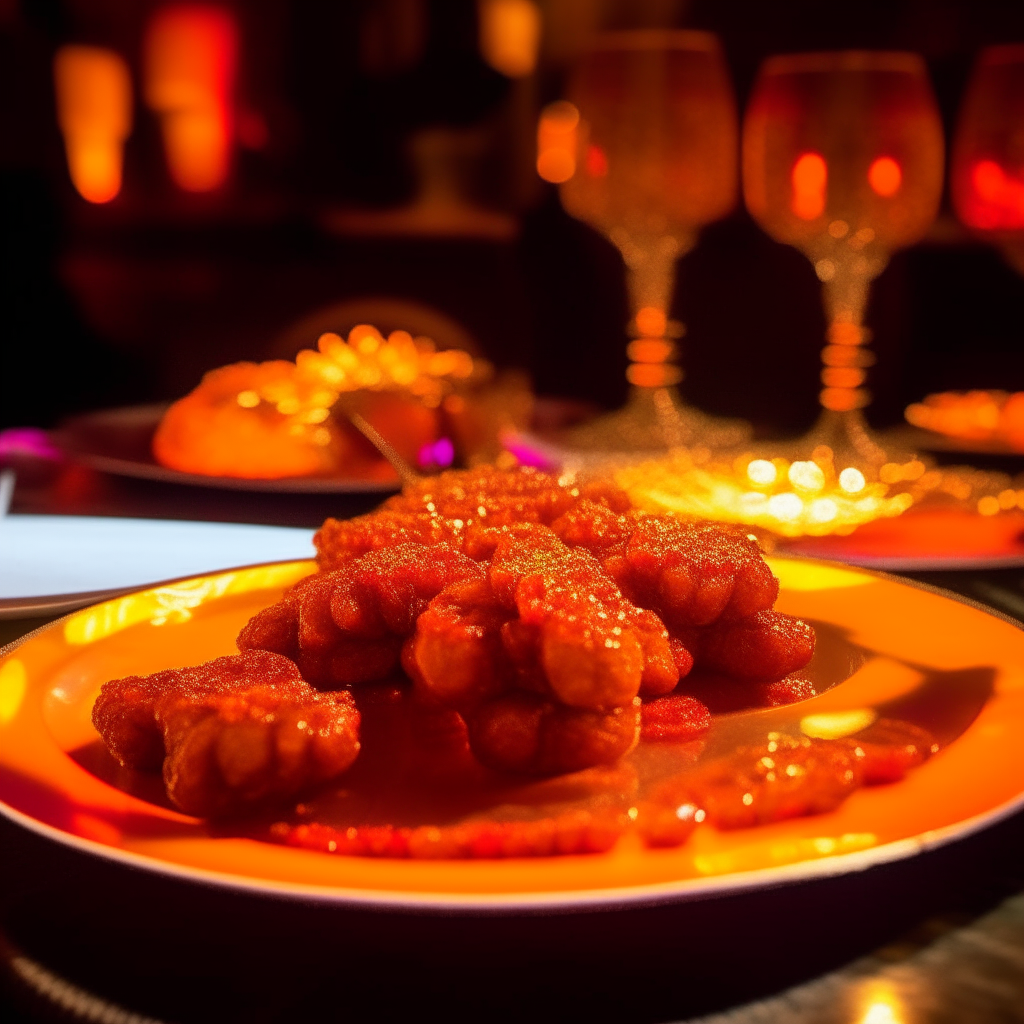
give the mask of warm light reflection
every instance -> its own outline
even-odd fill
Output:
[[[813,459],[790,462],[784,458],[766,459],[743,455],[730,462],[713,460],[708,452],[678,450],[667,457],[617,470],[615,478],[641,508],[755,526],[783,536],[848,534],[857,526],[880,518],[900,515],[913,505],[914,497],[905,491],[896,493],[883,481],[868,483],[858,468],[846,466],[837,471],[831,449],[816,448]]]
[[[226,595],[280,589],[291,585],[316,570],[313,561],[299,561],[240,570],[202,577],[165,587],[154,588],[103,603],[73,615],[64,624],[64,639],[69,644],[79,646],[91,644],[137,624],[146,623],[155,626],[188,621],[196,608],[207,602]]]
[[[530,74],[536,66],[541,34],[541,13],[537,5],[529,0],[482,0],[479,6],[479,27],[481,55],[490,66],[509,78],[519,78]]]
[[[846,711],[825,713],[806,716],[800,720],[800,730],[806,736],[817,739],[839,739],[859,732],[871,725],[878,717],[877,712],[869,708]]]
[[[869,986],[862,999],[860,1012],[854,1024],[905,1024],[906,1018],[902,1001],[892,984],[886,981],[876,981]]]
[[[694,866],[701,875],[710,876],[763,868],[767,865],[776,866],[824,857],[858,852],[875,846],[879,840],[874,833],[847,833],[837,836],[803,838],[765,843],[753,842],[738,849],[708,854],[699,854],[694,857]]]
[[[0,666],[0,725],[5,725],[11,722],[16,716],[21,706],[27,687],[27,675],[24,664],[19,658],[11,658]]]
[[[825,209],[828,171],[825,159],[818,153],[811,152],[802,154],[796,161],[791,171],[792,193],[791,209],[796,216],[804,220],[814,220],[823,214]]]
[[[572,104],[565,101],[557,101],[544,108],[539,119],[537,138],[538,153],[536,166],[538,174],[544,180],[557,184],[563,183],[571,179],[576,172],[577,134],[580,122],[579,110]],[[605,159],[605,172],[608,163]]]
[[[58,122],[63,136],[70,177],[78,193],[89,202],[105,203],[113,199],[121,190],[124,142],[132,128],[132,95],[130,74],[126,61],[114,51],[93,46],[67,45],[59,49],[54,58],[54,79]]]
[[[202,192],[219,188],[227,179],[230,168],[233,115],[232,94],[237,60],[237,27],[232,13],[216,6],[181,4],[159,8],[149,22],[144,51],[145,100],[160,116],[169,171],[174,182],[185,191]]]
[[[886,198],[894,196],[899,190],[902,182],[902,171],[898,162],[890,157],[884,156],[873,161],[868,170],[868,182],[875,193]]]

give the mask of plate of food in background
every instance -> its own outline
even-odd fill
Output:
[[[743,531],[635,511],[618,489],[521,470],[449,472],[405,491],[368,516],[326,522],[316,537],[318,560],[276,563],[204,576],[134,593],[74,614],[3,651],[0,673],[0,812],[66,847],[178,879],[337,904],[444,911],[574,908],[680,901],[850,872],[910,856],[969,834],[1021,807],[1024,633],[1009,621],[941,594],[865,571],[801,559],[768,558]]]
[[[987,456],[1024,457],[1024,392],[1012,393],[1000,390],[973,390],[964,392],[944,392],[927,395],[921,402],[906,407],[905,417],[910,427],[899,436],[927,451],[942,452],[961,452]]]
[[[95,469],[114,474],[190,485],[270,492],[317,493],[389,493],[400,486],[396,470],[351,422],[354,415],[382,436],[408,465],[428,472],[498,454],[502,432],[529,419],[532,400],[526,379],[513,373],[495,374],[489,363],[461,349],[438,349],[429,338],[393,330],[386,338],[373,326],[357,325],[346,339],[330,331],[320,334],[316,349],[300,350],[295,359],[237,363],[211,370],[191,393],[170,405],[149,405],[93,412],[68,420],[52,437],[66,455]]]

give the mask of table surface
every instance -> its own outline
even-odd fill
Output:
[[[477,923],[445,940],[443,924],[409,918],[399,924],[360,919],[328,922],[326,939],[302,917],[293,908],[242,905],[210,893],[149,891],[139,872],[107,877],[108,870],[0,820],[0,1014],[4,1020],[64,1020],[167,1021],[280,1021],[349,1018],[410,1016],[431,1003],[451,1020],[594,1019],[792,1024],[944,1024],[948,1022],[1024,1022],[1024,813],[944,851],[851,883],[780,890],[754,898],[690,906],[683,920],[662,909],[615,923],[621,935],[633,937],[617,947],[594,946],[565,919],[545,921],[544,932],[565,931],[564,946],[541,948],[536,922]],[[115,478],[69,465],[21,473],[12,508],[18,512],[105,515],[317,526],[326,515],[345,516],[364,512],[377,501],[371,496],[252,495]],[[907,573],[909,578],[948,589],[1024,622],[1024,569]],[[235,934],[264,935],[241,952],[216,945],[217,921],[234,920]],[[49,620],[0,620],[0,646]],[[206,968],[176,954],[186,947],[203,948],[199,933],[207,932]],[[422,931],[428,938],[393,961],[387,951]],[[338,928],[358,928],[366,938],[363,952],[339,935]],[[260,951],[273,947],[273,968],[259,968]],[[151,911],[140,926],[136,920],[141,900]],[[121,920],[141,930],[126,940]],[[343,967],[332,950],[345,948]]]

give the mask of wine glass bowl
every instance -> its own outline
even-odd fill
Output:
[[[954,143],[951,170],[951,193],[955,212],[965,225],[1000,248],[1019,272],[1024,273],[1024,44],[989,46],[979,55],[961,107]]]
[[[802,251],[811,261],[823,285],[829,336],[823,354],[821,403],[825,411],[810,439],[849,460],[879,465],[886,454],[870,436],[859,410],[871,401],[863,385],[874,357],[862,347],[869,339],[863,321],[870,281],[882,271],[891,252],[920,240],[935,217],[942,192],[944,143],[940,118],[922,58],[912,53],[848,51],[771,57],[763,65],[746,114],[743,132],[743,187],[748,210],[769,235]]]
[[[631,31],[602,34],[577,67],[569,87],[569,99],[580,112],[578,172],[562,186],[561,195],[566,211],[608,235],[621,230],[636,238],[673,236],[691,245],[700,226],[728,214],[736,202],[737,110],[716,37],[706,32]]]
[[[572,128],[574,152],[559,180],[562,203],[567,212],[601,232],[619,248],[626,265],[631,310],[628,378],[634,387],[628,409],[593,441],[619,450],[661,448],[715,435],[716,423],[683,405],[673,387],[683,375],[673,361],[682,326],[668,320],[677,258],[694,246],[700,227],[727,214],[736,205],[738,120],[734,95],[718,40],[709,32],[640,30],[602,33],[582,55],[569,81],[567,99],[556,112],[562,126]],[[732,442],[744,434],[730,424],[716,426]]]

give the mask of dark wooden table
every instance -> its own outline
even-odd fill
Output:
[[[64,849],[0,818],[0,959],[3,963],[0,1020],[247,1022],[426,1019],[508,1021],[712,1021],[733,1024],[932,1024],[1024,1021],[1024,817],[1023,813],[950,847],[846,877],[673,907],[643,907],[579,914],[473,918],[368,912],[265,899],[152,877]],[[70,466],[21,476],[13,511],[201,519],[315,526],[327,515],[355,515],[375,502],[358,497],[260,496],[117,479]],[[908,574],[1024,620],[1024,567],[1019,569]],[[0,621],[1,645],[46,620]]]

